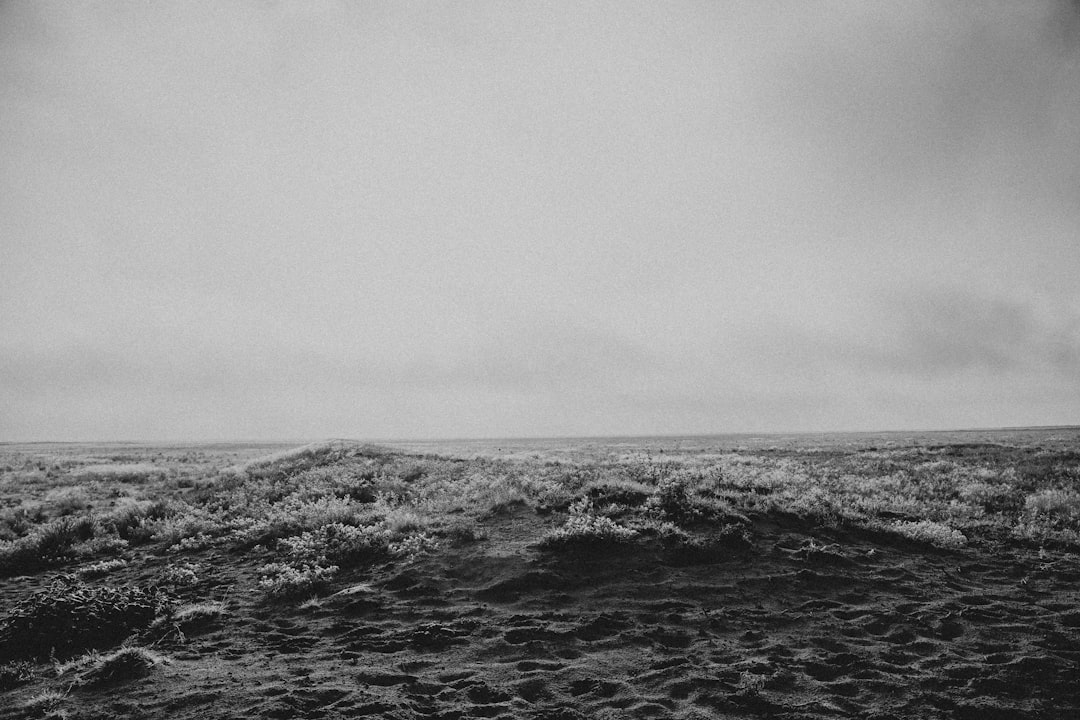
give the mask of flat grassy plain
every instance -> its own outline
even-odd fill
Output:
[[[0,444],[0,718],[800,718],[1077,718],[1080,710],[1080,427],[975,432],[473,441],[371,445],[348,441],[260,445]]]

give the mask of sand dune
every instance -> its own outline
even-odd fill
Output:
[[[485,538],[446,540],[439,549],[404,562],[395,560],[342,570],[318,597],[285,601],[268,599],[257,591],[258,567],[280,555],[272,548],[213,544],[183,553],[183,562],[198,569],[195,583],[168,586],[177,605],[220,599],[224,612],[199,621],[147,629],[128,642],[149,647],[167,659],[134,678],[104,686],[76,683],[77,670],[53,679],[42,662],[36,680],[0,694],[3,717],[49,716],[31,701],[44,688],[68,687],[54,711],[70,717],[447,718],[963,718],[1072,718],[1080,714],[1080,607],[1077,603],[1080,560],[1073,547],[1049,550],[1036,544],[986,536],[960,548],[943,548],[870,528],[823,524],[817,519],[776,512],[748,515],[747,544],[692,554],[648,538],[573,551],[544,548],[537,540],[566,517],[519,500],[500,506],[482,520]],[[148,545],[108,576],[108,584],[149,586],[178,564],[177,551]],[[0,602],[10,605],[39,589],[64,569],[6,578],[0,586]],[[690,534],[708,535],[707,524],[686,525]]]

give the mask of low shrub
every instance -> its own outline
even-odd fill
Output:
[[[116,570],[126,566],[127,562],[123,559],[115,558],[116,559],[103,560],[78,569],[77,574],[80,578],[87,579],[103,577]]]
[[[637,507],[645,503],[653,493],[653,489],[642,483],[632,480],[607,480],[591,483],[585,487],[585,496],[597,504],[616,504],[631,507]]]
[[[73,548],[94,538],[99,530],[93,518],[86,516],[77,517],[62,517],[36,527],[26,536],[9,541],[0,542],[0,576],[8,576],[16,574],[36,571],[48,566],[64,562],[78,555]]]
[[[332,524],[357,524],[358,519],[373,512],[370,504],[360,504],[348,498],[332,497],[322,497],[312,500],[306,500],[296,495],[287,495],[278,502],[267,505],[255,522],[241,531],[242,541],[270,546],[277,540]],[[245,512],[251,512],[260,506],[257,502],[246,507]]]
[[[0,513],[0,540],[5,541],[14,540],[31,532],[34,526],[44,522],[49,518],[41,503],[34,502],[28,503],[24,501],[17,506],[3,509]]]
[[[452,543],[470,543],[488,539],[488,532],[474,521],[469,519],[461,518],[462,519],[452,520],[443,525],[439,531],[439,536],[448,540]]]
[[[696,493],[695,482],[700,479],[691,473],[675,472],[661,479],[647,503],[648,508],[660,514],[664,519],[677,524],[687,525],[703,521],[715,521],[745,519],[729,507],[723,500],[713,497],[705,498]]]
[[[381,523],[391,535],[396,536],[425,531],[431,525],[431,521],[428,517],[412,507],[401,506],[388,509],[381,519]]]
[[[312,565],[352,565],[375,562],[388,557],[391,536],[384,526],[376,525],[360,527],[338,523],[331,523],[314,530],[304,532],[297,536],[281,539],[278,544],[294,562]]]
[[[440,544],[437,538],[427,533],[420,532],[410,534],[391,542],[388,546],[388,551],[392,556],[409,561],[433,552],[439,548]]]
[[[958,548],[967,545],[967,538],[959,531],[939,522],[924,520],[922,521],[898,521],[891,524],[888,529],[906,538],[944,548]]]
[[[339,569],[336,565],[326,566],[315,564],[270,563],[261,567],[259,584],[268,597],[274,599],[287,599],[305,596],[324,591]]]
[[[1052,519],[1065,521],[1080,520],[1080,494],[1074,491],[1057,489],[1050,489],[1037,492],[1027,496],[1024,505],[1027,512],[1035,516],[1046,516]]]
[[[1024,508],[1024,494],[1016,488],[1004,483],[992,483],[976,480],[961,484],[958,488],[958,494],[961,500],[979,510],[984,514],[1015,514]]]
[[[69,578],[60,578],[44,589],[25,598],[10,609],[8,617],[0,622],[0,660],[19,659],[42,659],[54,656],[68,656],[89,650],[107,648],[118,644],[136,632],[149,626],[168,605],[167,595],[156,587],[110,587],[94,586]]]
[[[90,492],[84,487],[74,486],[51,489],[46,495],[43,502],[50,510],[52,514],[59,516],[71,515],[86,511],[92,504]]]
[[[181,586],[192,585],[198,583],[198,566],[191,563],[181,563],[181,564],[169,566],[161,574],[160,578],[162,583],[172,585]]]
[[[625,471],[630,480],[653,486],[657,485],[671,474],[676,467],[674,463],[666,461],[655,462],[650,460],[634,462],[626,464]]]
[[[623,544],[633,541],[638,535],[638,531],[620,524],[611,518],[593,513],[591,503],[584,501],[571,505],[571,513],[563,526],[547,533],[541,538],[539,545],[542,549],[553,550],[598,547]]]
[[[90,516],[79,516],[62,518],[40,527],[30,537],[39,556],[46,560],[62,560],[67,558],[67,551],[75,545],[92,539],[97,534],[97,525]]]
[[[135,500],[131,498],[121,498],[114,507],[100,518],[102,526],[115,532],[117,536],[134,544],[138,544],[149,541],[157,531],[159,522],[178,513],[180,509],[175,504],[166,500]]]
[[[659,482],[649,503],[657,508],[664,516],[677,523],[691,521],[697,518],[697,513],[684,480],[677,476],[669,476]]]

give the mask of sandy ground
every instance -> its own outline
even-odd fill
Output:
[[[520,506],[494,520],[488,540],[464,545],[404,568],[386,567],[364,575],[315,607],[268,604],[244,596],[228,598],[231,614],[218,628],[158,645],[172,662],[120,688],[74,689],[66,706],[86,717],[444,718],[511,717],[1034,718],[1080,717],[1080,565],[1075,557],[1048,562],[1021,548],[991,557],[971,550],[944,552],[875,537],[829,536],[790,519],[757,523],[753,550],[723,562],[677,567],[657,552],[627,550],[590,557],[548,558],[528,545],[542,519]],[[199,583],[184,590],[187,600],[227,596],[251,563],[210,551],[190,559],[211,569]],[[0,601],[8,603],[41,581],[37,577],[5,580]],[[153,576],[168,559],[151,559],[124,581]]]
[[[1051,553],[1011,541],[947,551],[871,531],[823,529],[791,515],[752,517],[752,547],[720,557],[687,559],[655,547],[631,546],[590,553],[555,554],[537,549],[534,539],[560,520],[514,503],[489,519],[487,539],[451,544],[432,556],[343,573],[335,583],[336,593],[308,603],[268,602],[255,590],[256,568],[274,559],[269,550],[202,549],[184,559],[200,567],[198,583],[176,590],[181,603],[223,598],[228,609],[220,623],[158,641],[153,648],[170,659],[146,676],[108,687],[70,687],[60,706],[68,718],[769,718],[788,719],[849,718],[1066,719],[1080,717],[1080,557],[1070,552]],[[176,560],[172,553],[141,550],[142,556],[108,577],[109,583],[148,583]],[[8,606],[57,576],[49,572],[0,580],[0,607]],[[37,683],[0,693],[0,717],[29,717],[25,702],[46,685]]]

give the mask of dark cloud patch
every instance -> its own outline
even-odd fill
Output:
[[[1075,53],[1080,53],[1080,0],[1058,0],[1053,3],[1048,22],[1049,34],[1052,40],[1060,43],[1066,49]]]
[[[902,296],[879,322],[890,331],[880,345],[860,354],[880,370],[930,377],[974,371],[980,371],[1001,375],[1026,372],[1050,373],[1066,377],[1080,378],[1080,318],[1063,312],[1052,314],[1040,312],[1033,304],[1004,298],[952,291],[928,291]]]
[[[1039,3],[988,2],[976,4],[932,3],[866,7],[856,24],[846,13],[830,22],[812,22],[791,52],[775,90],[782,103],[793,97],[799,110],[787,116],[787,131],[805,135],[818,150],[823,174],[836,162],[838,176],[853,180],[851,192],[879,205],[919,202],[923,213],[936,208],[946,218],[980,218],[1000,204],[1058,193],[1076,209],[1076,195],[1069,194],[1080,167],[1080,65],[1061,49],[1080,44],[1080,19],[1075,2]]]

